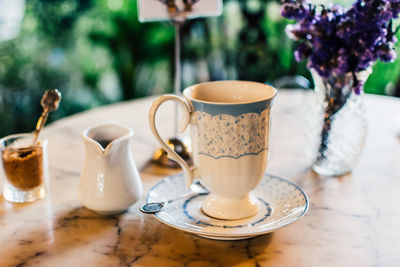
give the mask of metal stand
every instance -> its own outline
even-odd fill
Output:
[[[159,0],[166,5],[175,29],[175,68],[174,91],[176,95],[181,95],[181,52],[180,31],[181,27],[186,20],[187,16],[190,12],[193,4],[197,2],[197,0],[188,1],[190,0],[184,0],[184,9],[180,11],[174,0]],[[169,138],[166,142],[170,147],[190,165],[192,162],[191,152],[190,154],[188,147],[183,140],[183,138],[178,137],[179,112],[177,103],[175,103],[174,110],[175,119],[174,124],[174,133],[175,137]],[[167,153],[164,149],[160,148],[154,152],[152,159],[153,162],[165,167],[174,168],[179,168],[179,166],[176,162],[169,159]]]

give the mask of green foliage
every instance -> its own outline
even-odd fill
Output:
[[[378,94],[383,95],[388,93],[393,94],[393,90],[395,90],[395,85],[400,77],[400,56],[395,61],[391,63],[377,62],[373,67],[373,72],[370,76],[366,83],[365,88],[365,92],[374,94]],[[395,46],[398,54],[400,51],[400,44],[398,41]],[[400,38],[400,34],[397,32],[397,38]]]
[[[123,5],[118,10],[110,10],[108,6],[109,1],[71,0],[32,0],[26,2],[25,15],[19,36],[12,40],[0,43],[0,120],[4,122],[0,128],[0,136],[18,132],[32,131],[41,112],[40,99],[44,91],[49,88],[58,88],[64,94],[59,110],[50,116],[49,121],[87,109],[121,100],[134,98],[150,94],[157,82],[149,82],[144,86],[137,86],[138,73],[153,76],[152,67],[169,62],[173,43],[173,29],[159,23],[142,24],[137,21],[136,1],[123,1]],[[171,89],[170,79],[159,79],[167,83],[162,88]],[[169,76],[171,67],[163,68],[165,76]],[[150,77],[149,81],[157,81],[157,78]],[[144,66],[148,66],[144,72]]]
[[[101,45],[112,55],[114,68],[121,84],[123,99],[130,99],[148,95],[148,91],[135,88],[135,76],[138,67],[142,64],[147,64],[154,65],[160,62],[169,60],[171,56],[171,51],[173,51],[173,31],[171,27],[163,27],[158,23],[150,23],[142,24],[137,21],[136,1],[129,1],[117,12],[110,13],[107,22],[108,31],[101,29],[94,29],[89,35],[90,40],[95,44]]]

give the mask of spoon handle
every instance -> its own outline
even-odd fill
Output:
[[[169,204],[175,201],[185,198],[190,196],[198,194],[195,192],[190,190],[190,191],[187,192],[174,199],[167,200],[163,202],[165,206],[166,205]]]
[[[192,196],[199,194],[209,193],[207,189],[203,186],[199,180],[195,180],[191,185],[190,187],[191,189],[185,192],[181,195],[173,199],[165,200],[167,201],[155,202],[150,202],[145,204],[140,207],[140,211],[144,213],[150,214],[154,214],[164,209],[165,206],[175,201]]]
[[[34,130],[33,146],[35,146],[40,132],[44,125],[50,112],[58,109],[59,104],[61,100],[61,93],[57,90],[59,89],[52,89],[50,90],[46,90],[41,100],[41,106],[43,107],[43,111],[37,123],[35,131]]]
[[[48,108],[45,108],[40,117],[37,123],[34,133],[33,142],[33,146],[35,146],[37,142],[38,137],[40,132],[47,120],[49,112],[48,113]]]
[[[172,199],[160,202],[151,202],[147,203],[140,207],[140,211],[147,214],[154,214],[164,209],[166,205],[170,204],[171,203],[180,199],[182,199],[192,195],[196,195],[198,193],[191,191],[189,191],[184,194],[174,199]]]

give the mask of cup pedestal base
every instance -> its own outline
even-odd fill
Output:
[[[211,194],[205,200],[202,205],[202,211],[207,215],[219,219],[232,220],[241,219],[253,216],[258,213],[258,205],[254,197],[250,193],[245,197],[240,199],[226,198],[217,195]]]

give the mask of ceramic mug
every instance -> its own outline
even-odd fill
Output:
[[[210,192],[202,204],[202,211],[212,217],[223,219],[239,219],[249,217],[257,213],[258,209],[257,201],[250,192],[257,186],[264,174],[267,163],[270,122],[270,108],[277,91],[272,87],[261,83],[242,81],[218,81],[198,84],[186,88],[183,92],[184,98],[173,95],[163,95],[155,100],[149,112],[149,119],[151,130],[158,141],[167,152],[169,158],[178,162],[184,170],[187,185],[191,184],[193,180],[199,178],[203,184]],[[177,101],[183,108],[183,121],[180,128],[182,133],[190,123],[194,166],[190,168],[186,162],[173,151],[161,138],[156,128],[155,121],[156,112],[162,103],[170,100]]]

